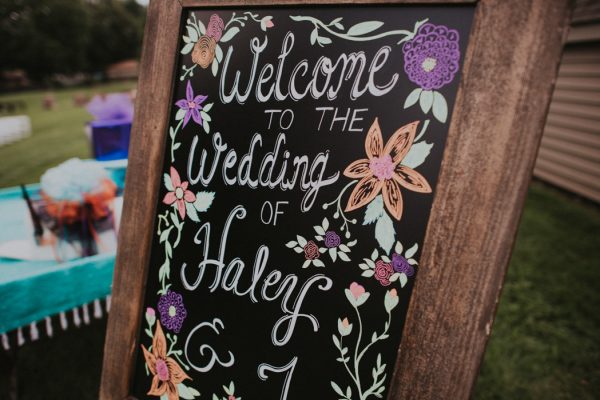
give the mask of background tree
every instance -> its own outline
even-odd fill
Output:
[[[111,63],[139,56],[141,46],[146,9],[132,0],[0,0],[0,70],[20,68],[26,71],[33,81],[44,81],[59,73],[70,74],[77,72],[102,72]]]
[[[89,45],[87,49],[88,70],[94,72],[103,71],[106,66],[112,63],[126,59],[139,57],[142,41],[146,10],[133,0],[124,1],[116,0],[104,0],[88,5],[88,12],[91,17],[89,28]]]

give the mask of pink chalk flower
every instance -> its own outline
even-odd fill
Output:
[[[363,286],[355,282],[353,282],[350,286],[350,291],[354,297],[356,299],[358,299],[364,292],[365,294],[365,290]]]
[[[153,326],[156,320],[156,315],[155,311],[152,307],[148,307],[146,310],[145,317],[148,324],[151,328]]]
[[[269,28],[271,28],[275,25],[274,24],[272,20],[273,17],[271,16],[266,16],[261,19],[260,24],[262,30],[265,31]]]
[[[365,291],[365,288],[361,285],[355,282],[353,282],[348,289],[345,289],[345,293],[348,300],[353,306],[358,307],[366,302],[370,295],[369,293]]]
[[[338,319],[338,330],[341,336],[346,336],[350,334],[352,330],[352,325],[347,318],[342,319]]]
[[[223,20],[216,14],[212,14],[206,32],[207,36],[212,37],[217,43],[221,39],[222,35],[225,25]]]
[[[388,291],[387,291],[384,298],[384,305],[387,312],[390,313],[392,309],[393,309],[398,305],[399,301],[399,299],[398,294],[396,289],[392,289]]]
[[[182,182],[178,173],[174,167],[170,167],[170,176],[165,175],[165,186],[169,191],[165,196],[163,200],[163,204],[171,205],[176,204],[181,219],[184,219],[186,215],[186,208],[185,203],[194,203],[196,199],[195,194],[187,188],[189,184],[186,180]]]

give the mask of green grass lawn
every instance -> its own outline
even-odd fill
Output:
[[[578,200],[539,183],[534,183],[530,190],[492,335],[474,395],[475,399],[598,399],[600,390],[600,211],[598,207]],[[30,343],[20,349],[18,363],[20,399],[96,399],[100,375],[105,321],[95,321],[91,325],[72,329],[53,338]],[[41,92],[9,97],[27,100],[34,131],[31,138],[0,148],[0,188],[24,182],[35,182],[46,169],[70,157],[90,157],[89,146],[83,131],[83,123],[90,119],[85,110],[72,106],[72,94],[79,92],[95,93],[129,89],[134,84],[126,83],[83,90],[68,90],[57,92],[58,108],[50,113],[41,109]],[[4,391],[0,387],[0,400]]]
[[[598,399],[600,395],[600,212],[598,208],[578,201],[537,183],[531,186],[493,330],[475,392],[476,399]]]
[[[25,183],[38,182],[43,172],[67,159],[74,157],[91,158],[91,149],[89,141],[84,133],[84,124],[94,118],[82,107],[75,107],[73,100],[74,94],[85,94],[89,95],[129,90],[135,87],[135,82],[120,82],[111,84],[104,84],[91,87],[52,91],[56,99],[56,106],[54,110],[44,110],[42,106],[43,92],[29,92],[11,95],[0,95],[0,101],[7,101],[20,100],[25,102],[27,106],[25,113],[30,116],[32,125],[32,136],[7,145],[0,146],[0,188]]]

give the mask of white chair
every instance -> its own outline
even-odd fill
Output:
[[[17,140],[23,139],[31,134],[31,122],[29,116],[23,115],[17,116],[0,117],[0,146],[11,143]]]

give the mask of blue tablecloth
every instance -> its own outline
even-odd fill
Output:
[[[49,316],[86,304],[110,294],[115,254],[103,254],[78,259],[60,264],[54,261],[22,261],[0,258],[0,333],[6,332],[42,319]],[[27,215],[26,203],[22,200],[20,188],[0,189],[0,243],[11,240],[26,239],[31,235],[23,218]],[[123,187],[125,166],[107,169],[119,187]],[[39,185],[27,185],[28,192],[34,195],[39,191]]]

